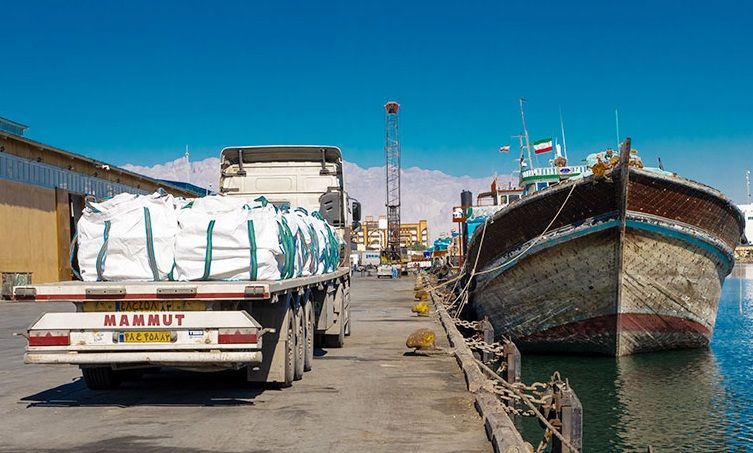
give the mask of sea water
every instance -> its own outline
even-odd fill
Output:
[[[583,406],[583,445],[586,452],[638,451],[645,452],[650,445],[657,452],[753,451],[753,264],[738,265],[724,283],[713,337],[710,348],[641,354],[619,358],[523,355],[522,370],[524,382],[546,381],[555,369],[569,379]],[[525,438],[536,446],[543,432],[535,420],[525,419],[519,422]]]

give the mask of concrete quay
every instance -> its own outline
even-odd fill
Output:
[[[438,347],[450,348],[443,327],[433,318],[412,316],[414,279],[406,278],[396,281],[354,276],[352,292],[352,333],[343,349],[317,350],[313,370],[289,389],[248,388],[231,373],[193,373],[171,369],[147,375],[114,391],[90,391],[83,385],[78,368],[66,366],[23,365],[24,339],[11,334],[22,331],[43,312],[73,310],[72,303],[0,303],[0,408],[0,451],[119,451],[131,449],[147,452],[177,449],[187,452],[300,451],[492,451],[482,420],[475,409],[476,397],[467,391],[465,378],[453,355],[415,356],[406,349],[405,340],[412,331],[424,327],[436,330]]]

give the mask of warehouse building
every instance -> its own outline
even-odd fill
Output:
[[[31,140],[23,136],[27,126],[0,118],[0,233],[3,242],[0,248],[0,270],[3,279],[2,296],[7,297],[12,285],[31,282],[40,283],[71,279],[70,245],[78,219],[83,209],[85,197],[92,196],[99,199],[123,193],[150,193],[161,188],[176,196],[193,197],[204,195],[203,189],[185,185],[181,187],[167,182],[150,178],[73,153]]]
[[[355,242],[360,250],[385,250],[387,242],[387,220],[386,216],[380,216],[377,220],[372,216],[366,216],[362,222],[360,230],[355,233]],[[417,245],[423,247],[429,247],[429,241],[428,222],[422,219],[415,223],[401,223],[400,228],[400,246],[405,248]]]

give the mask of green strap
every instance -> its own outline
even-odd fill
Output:
[[[148,259],[150,268],[152,272],[153,280],[158,282],[159,278],[159,274],[156,262],[156,258],[154,248],[152,227],[151,226],[151,221],[150,212],[148,207],[144,207],[144,218],[146,234],[146,243]]]
[[[294,272],[293,272],[295,253],[293,243],[291,238],[292,234],[284,217],[283,217],[281,222],[278,222],[278,227],[280,242],[283,250],[284,262],[281,272],[281,278],[284,279],[292,277]]]
[[[170,271],[167,276],[167,278],[171,281],[175,281],[174,274],[174,273],[176,267],[176,263],[174,259],[174,261]]]
[[[257,248],[255,236],[255,230],[253,220],[247,220],[247,226],[249,239],[250,261],[250,280],[254,281],[257,280],[258,274],[258,269]]]
[[[318,265],[321,258],[319,250],[318,235],[312,225],[307,225],[311,236],[311,245],[313,258],[312,261],[312,265],[313,269],[311,269],[312,274],[315,274],[318,268]]]
[[[207,238],[205,256],[204,269],[204,273],[201,280],[208,280],[210,275],[211,270],[212,252],[212,239],[213,229],[215,224],[215,220],[211,220],[208,225],[207,230]]]
[[[111,223],[109,220],[104,222],[103,243],[97,256],[96,264],[97,280],[102,282],[104,279],[103,274],[109,237],[109,233],[111,225]]]

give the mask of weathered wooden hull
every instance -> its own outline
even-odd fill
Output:
[[[708,344],[713,330],[722,283],[734,264],[733,251],[742,231],[742,216],[732,203],[715,190],[681,178],[656,174],[632,168],[621,173],[617,168],[608,179],[597,180],[592,177],[555,186],[513,204],[496,214],[487,226],[483,245],[478,232],[472,240],[466,265],[470,266],[479,257],[470,308],[479,317],[488,316],[498,334],[512,338],[522,351],[604,354],[617,356],[656,350],[702,347]],[[562,211],[545,235],[541,234],[564,202]]]

